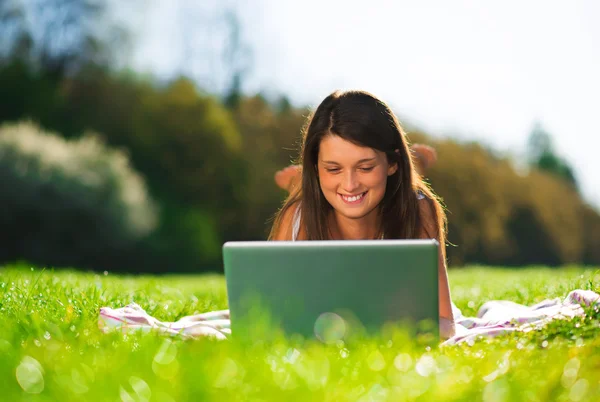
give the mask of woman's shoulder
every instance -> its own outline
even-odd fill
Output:
[[[417,190],[417,202],[420,221],[421,223],[419,231],[419,238],[438,238],[438,220],[436,214],[436,209],[433,200],[429,197],[422,190]]]
[[[278,228],[277,232],[273,235],[273,240],[295,240],[298,235],[298,230],[300,222],[300,200],[295,202],[291,203],[282,209]]]

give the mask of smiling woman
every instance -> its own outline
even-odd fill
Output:
[[[323,100],[312,116],[303,137],[301,156],[302,183],[293,189],[282,208],[276,215],[269,240],[338,240],[393,239],[436,239],[440,244],[438,265],[441,332],[447,337],[454,333],[454,322],[445,261],[445,240],[446,218],[439,200],[418,174],[404,133],[394,114],[386,104],[368,92],[361,91],[333,92]]]
[[[331,230],[337,230],[337,237],[350,238],[375,238],[379,236],[378,207],[385,194],[387,177],[393,175],[398,169],[398,165],[388,163],[385,153],[371,148],[358,146],[334,135],[324,137],[320,145],[318,168],[321,187],[324,197],[333,208],[333,214],[336,218],[331,221]],[[340,229],[352,228],[357,229],[371,229],[374,233],[339,233]],[[365,220],[360,226],[351,224],[358,219]],[[346,221],[346,225],[337,222]]]
[[[301,224],[298,238],[307,240],[387,238],[392,239],[420,238],[426,235],[439,240],[444,245],[446,217],[437,197],[416,172],[417,161],[413,159],[414,155],[409,149],[405,134],[393,113],[385,103],[365,91],[333,92],[324,100],[312,116],[304,134],[301,154],[302,172],[302,184],[293,190],[276,217],[271,233],[271,239],[293,238],[289,223],[294,216],[300,216]],[[354,237],[339,231],[348,229],[348,225],[368,229],[372,233],[356,233]]]

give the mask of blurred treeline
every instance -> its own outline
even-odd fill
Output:
[[[144,272],[198,271],[221,268],[221,246],[224,241],[265,239],[270,219],[286,195],[274,185],[273,174],[296,158],[300,134],[309,110],[292,106],[288,99],[244,94],[240,89],[243,69],[232,69],[231,82],[223,96],[207,92],[197,81],[182,75],[164,83],[115,66],[110,61],[118,57],[113,48],[124,50],[127,35],[111,26],[109,40],[97,31],[65,17],[72,24],[43,25],[41,37],[25,23],[28,10],[16,6],[0,6],[0,36],[7,39],[0,54],[0,158],[2,247],[0,261],[26,260],[37,264]],[[474,263],[521,266],[528,264],[600,264],[600,215],[582,200],[571,168],[553,150],[551,137],[538,127],[531,133],[525,169],[516,169],[510,158],[500,156],[478,144],[436,139],[412,129],[409,140],[435,145],[440,160],[428,173],[433,189],[445,200],[449,221],[449,259],[452,266]],[[108,6],[102,1],[61,2],[65,16],[88,16],[87,21],[105,21]],[[60,33],[73,40],[63,47],[55,45]]]

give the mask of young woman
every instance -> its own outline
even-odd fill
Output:
[[[368,239],[436,239],[440,244],[438,261],[440,332],[444,339],[454,335],[454,320],[446,267],[445,248],[446,217],[438,198],[415,171],[415,164],[403,131],[395,116],[386,104],[371,94],[363,91],[333,92],[316,109],[303,135],[301,155],[301,184],[294,187],[275,218],[269,238],[273,240],[345,240]]]
[[[419,154],[435,154],[433,149],[427,147],[415,152],[410,152],[403,132],[396,118],[386,104],[367,92],[352,91],[331,93],[318,107],[311,118],[304,134],[301,155],[301,169],[295,168],[301,175],[301,184],[293,186],[281,210],[277,213],[270,235],[270,240],[385,239],[437,239],[440,245],[438,263],[440,327],[440,336],[446,340],[455,334],[455,325],[445,261],[445,214],[436,196],[422,180],[416,170]],[[171,333],[181,333],[192,336],[214,336],[223,340],[229,332],[229,311],[225,310],[185,317],[174,323],[161,323],[135,304],[115,310],[105,307],[100,310],[100,324],[102,329],[134,327],[156,328]]]

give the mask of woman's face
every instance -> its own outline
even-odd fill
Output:
[[[321,190],[328,201],[337,213],[348,218],[356,219],[364,217],[377,208],[384,196],[386,188],[387,177],[395,173],[398,165],[389,165],[385,153],[371,148],[358,146],[335,135],[327,135],[321,140],[318,158],[318,172]]]

